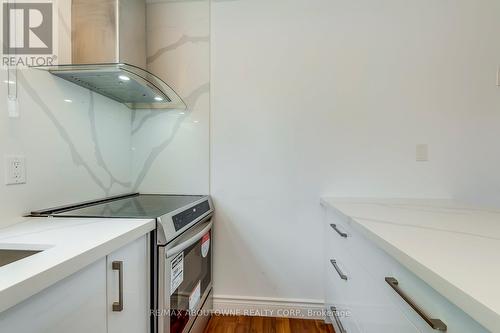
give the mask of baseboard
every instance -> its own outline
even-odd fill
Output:
[[[215,314],[250,316],[280,317],[295,318],[320,319],[324,319],[323,300],[298,299],[265,298],[238,296],[216,295],[213,297]]]

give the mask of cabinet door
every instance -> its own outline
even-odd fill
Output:
[[[104,258],[92,264],[33,296],[21,303],[5,311],[0,314],[0,332],[33,333],[106,333],[106,263]]]
[[[149,267],[148,244],[147,236],[143,236],[135,241],[128,244],[107,257],[107,301],[108,333],[145,333],[149,332]],[[122,286],[120,287],[120,268],[122,271]],[[122,300],[121,311],[119,304],[120,297]],[[120,289],[122,293],[122,298],[120,295]],[[113,307],[114,302],[117,306]]]

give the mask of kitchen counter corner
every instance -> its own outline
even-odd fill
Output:
[[[93,219],[71,218],[29,218],[22,222],[0,230],[0,249],[20,249],[43,250],[36,254],[4,266],[0,267],[0,312],[5,310],[21,302],[105,256],[155,229],[156,223],[154,219]]]
[[[436,199],[369,199],[321,198],[321,204],[349,217],[354,227],[446,298],[488,329],[496,332],[500,326],[500,266],[497,264],[500,258],[500,211],[463,205],[450,200]]]

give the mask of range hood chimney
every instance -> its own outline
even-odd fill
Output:
[[[35,68],[47,70],[52,74],[124,104],[132,109],[185,109],[186,105],[173,89],[168,86],[163,80],[146,70],[146,0],[71,0],[71,63]]]

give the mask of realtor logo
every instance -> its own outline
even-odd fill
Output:
[[[3,3],[3,53],[13,55],[45,55],[53,53],[53,3]]]
[[[12,68],[42,66],[51,66],[57,63],[57,58],[59,31],[57,28],[58,24],[55,13],[58,13],[57,0],[24,0],[8,1],[4,0],[0,7],[2,10],[2,32],[0,35],[2,38],[2,47],[1,68]]]

